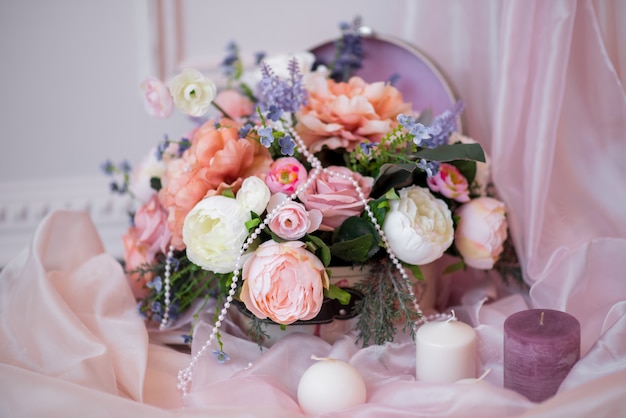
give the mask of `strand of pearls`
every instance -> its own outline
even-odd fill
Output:
[[[392,262],[405,281],[409,279],[408,275],[402,264],[390,248],[387,238],[368,204],[365,196],[358,182],[354,177],[339,173],[327,168],[322,168],[321,163],[306,147],[297,133],[291,129],[287,129],[297,145],[298,151],[303,155],[313,168],[307,180],[292,194],[274,209],[268,213],[263,222],[257,227],[243,244],[236,261],[231,285],[225,302],[218,316],[211,333],[203,345],[193,357],[187,367],[178,373],[178,389],[186,396],[193,378],[193,369],[200,359],[206,352],[215,339],[234,297],[238,284],[242,258],[245,253],[254,241],[269,224],[285,203],[295,200],[300,193],[308,188],[311,184],[323,172],[329,175],[340,177],[351,183],[355,189],[370,219],[381,239]],[[425,317],[417,301],[412,286],[407,286],[407,290],[413,302],[415,312],[417,312],[420,319],[418,323],[441,318],[442,313]],[[168,268],[166,266],[166,287],[169,280]]]
[[[170,301],[171,294],[170,296],[171,286],[170,280],[171,272],[171,262],[173,255],[174,248],[171,244],[168,250],[165,267],[164,278],[164,303],[165,305],[164,310],[159,328],[160,330],[164,330],[167,326],[169,322],[169,314],[171,299]]]

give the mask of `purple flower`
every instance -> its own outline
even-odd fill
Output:
[[[278,121],[282,115],[282,111],[275,105],[271,105],[268,110],[267,116],[270,120],[274,121]]]
[[[289,135],[285,135],[285,136],[279,139],[279,144],[281,148],[281,154],[284,155],[293,156],[294,152],[295,144],[293,140]]]
[[[147,283],[146,286],[151,289],[153,289],[158,293],[160,293],[162,289],[162,280],[160,276],[156,276],[153,280]]]
[[[373,149],[375,145],[374,143],[366,142],[361,142],[359,145],[364,154],[368,156],[371,154],[371,150]]]
[[[216,358],[219,363],[222,364],[230,360],[230,357],[224,351],[220,350],[213,350],[212,352],[213,354]]]
[[[245,124],[245,125],[238,130],[238,134],[239,138],[245,138],[248,134],[250,131],[252,127],[252,125],[248,123]]]
[[[191,344],[193,337],[190,335],[184,334],[180,336],[184,339],[183,340],[184,344]]]
[[[428,161],[422,158],[417,164],[417,167],[420,168],[426,172],[428,177],[431,177],[437,174],[439,170],[440,163],[438,162],[432,161]]]
[[[269,127],[263,127],[258,129],[258,133],[261,138],[260,139],[261,144],[267,148],[269,148],[273,142],[274,140],[272,129]]]
[[[274,106],[282,112],[293,113],[308,101],[308,94],[304,87],[301,74],[297,60],[294,58],[289,61],[288,67],[289,75],[288,80],[283,80],[276,76],[270,66],[265,63],[261,63],[261,70],[262,78],[258,85],[259,95],[259,103],[262,110],[266,111],[270,109]]]
[[[430,142],[429,148],[434,148],[439,146],[448,144],[449,138],[456,128],[456,119],[461,113],[463,111],[464,105],[462,101],[458,101],[453,107],[452,109],[445,111],[436,117],[429,128],[429,132],[432,138]]]

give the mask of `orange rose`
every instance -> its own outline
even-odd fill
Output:
[[[183,154],[182,158],[170,162],[162,178],[162,187],[159,197],[163,205],[168,211],[168,226],[172,233],[172,244],[179,250],[184,249],[182,238],[182,229],[184,220],[188,212],[201,200],[205,197],[221,193],[223,189],[231,188],[235,194],[244,178],[255,175],[263,179],[273,161],[268,150],[259,143],[250,139],[239,139],[238,129],[242,126],[238,123],[227,119],[222,119],[217,129],[213,121],[209,121],[192,132],[190,136],[191,147]]]
[[[361,142],[367,139],[372,142],[377,142],[387,133],[397,125],[396,118],[398,114],[411,112],[411,105],[404,102],[401,93],[391,85],[383,82],[369,84],[359,77],[353,77],[347,82],[338,83],[319,74],[314,74],[306,80],[306,87],[309,93],[308,103],[297,114],[298,124],[296,128],[305,143],[312,152],[319,152],[324,145],[331,149],[344,148],[351,152]]]

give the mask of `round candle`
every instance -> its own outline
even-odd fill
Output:
[[[567,313],[548,309],[533,309],[515,313],[506,319],[504,325],[504,387],[518,392],[534,402],[540,402],[554,395],[562,382],[573,366],[580,359],[580,325],[577,319]]]
[[[416,378],[421,381],[443,383],[451,383],[463,379],[476,378],[476,333],[472,327],[452,318],[447,320],[429,322],[421,326],[416,333]]]
[[[311,357],[318,361],[308,368],[302,376],[299,383],[297,392],[298,402],[303,411],[310,415],[318,415],[339,410],[364,403],[366,399],[366,387],[362,377],[356,368],[345,362],[330,358],[323,358]]]

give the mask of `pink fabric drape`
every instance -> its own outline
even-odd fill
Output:
[[[162,341],[176,341],[180,332],[148,333],[135,310],[135,303],[120,266],[104,249],[87,214],[61,211],[53,213],[40,225],[31,245],[0,272],[0,416],[131,416],[135,417],[254,416],[301,416],[296,397],[298,379],[311,363],[311,354],[347,360],[363,374],[368,390],[367,404],[329,416],[389,417],[412,416],[495,417],[626,416],[626,275],[622,266],[626,250],[626,223],[622,215],[626,206],[626,90],[626,3],[619,1],[479,1],[413,2],[408,8],[415,32],[408,40],[422,49],[442,67],[466,105],[465,132],[482,143],[491,155],[496,184],[509,209],[511,227],[530,294],[508,290],[479,274],[464,280],[458,308],[463,319],[471,323],[478,333],[480,368],[492,372],[479,384],[429,384],[415,381],[415,346],[406,335],[399,335],[395,343],[361,349],[350,334],[333,345],[311,336],[292,335],[262,353],[229,321],[223,339],[231,361],[220,365],[210,353],[198,361],[190,394],[183,402],[176,387],[176,373],[187,366],[190,356],[163,345]],[[567,377],[556,396],[538,405],[502,387],[502,325],[507,316],[530,306],[565,310],[580,319],[582,332],[582,358]],[[198,351],[212,327],[210,317],[197,327],[191,354]],[[462,285],[453,279],[446,282],[452,287]]]

